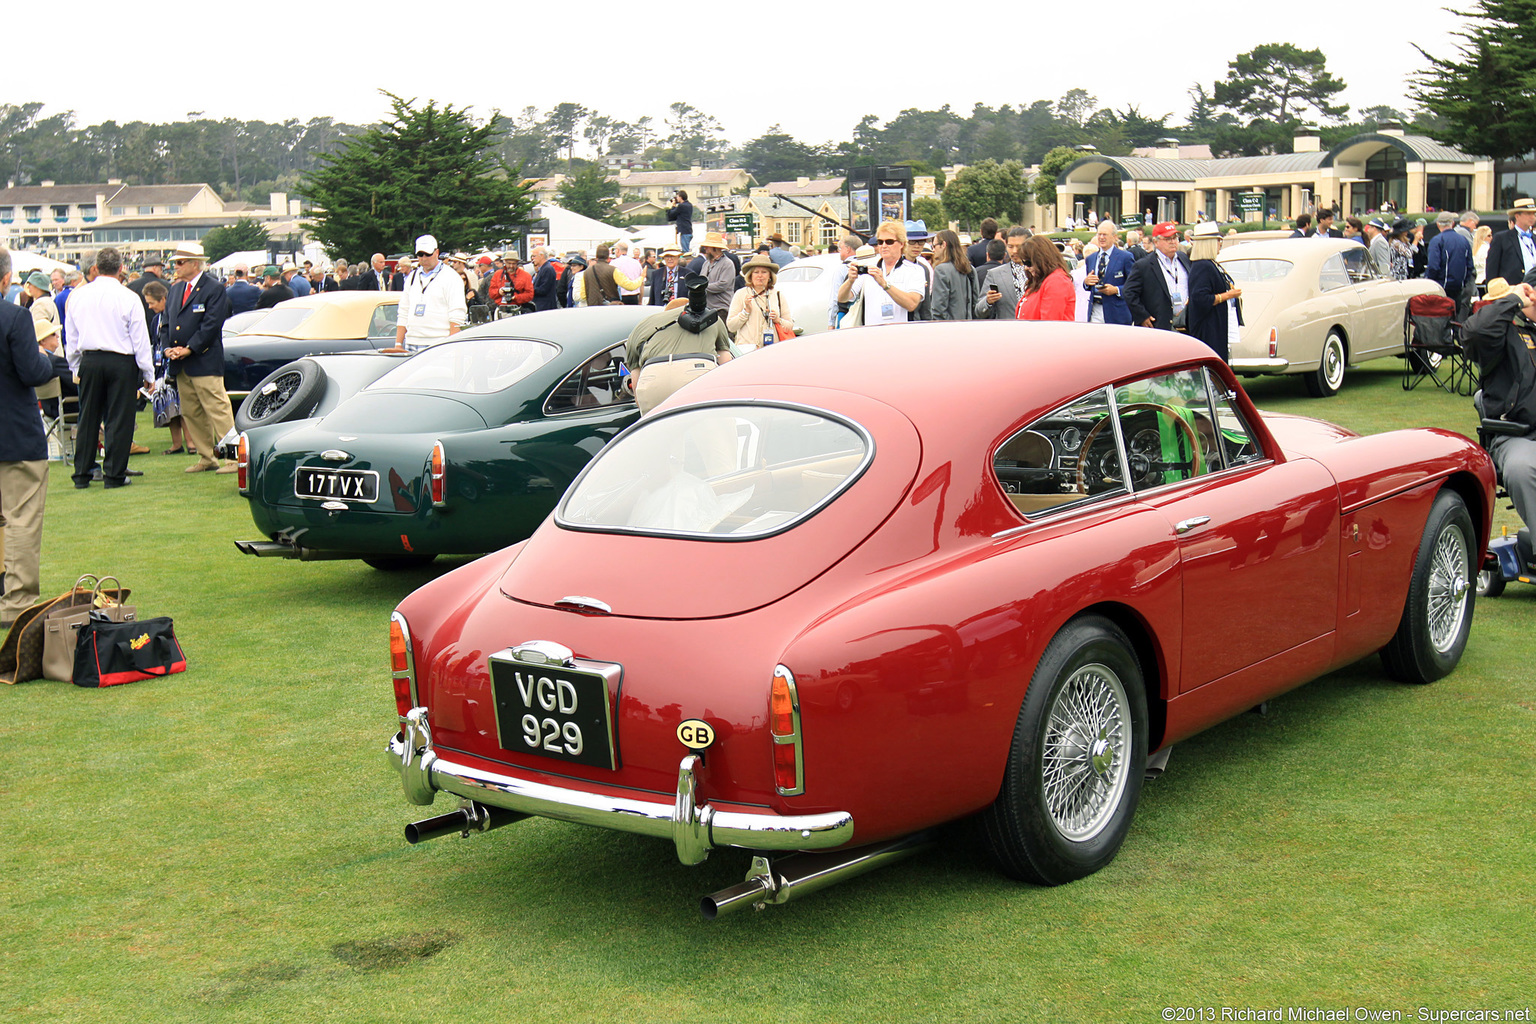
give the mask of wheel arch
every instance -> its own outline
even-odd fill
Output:
[[[1164,694],[1173,672],[1167,662],[1167,653],[1146,620],[1131,606],[1117,602],[1103,602],[1081,610],[1073,619],[1089,615],[1096,615],[1108,619],[1121,629],[1131,641],[1133,651],[1142,670],[1148,715],[1148,754],[1161,747],[1166,730],[1167,712],[1167,700]]]
[[[1447,477],[1442,488],[1452,490],[1460,496],[1468,509],[1478,533],[1478,541],[1480,553],[1486,551],[1491,538],[1491,521],[1493,509],[1488,504],[1482,487],[1474,475],[1465,471],[1458,471]]]

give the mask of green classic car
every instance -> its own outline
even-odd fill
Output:
[[[306,559],[360,559],[379,569],[396,569],[426,564],[439,554],[484,553],[527,537],[550,512],[573,479],[610,439],[638,418],[637,405],[621,384],[621,362],[628,334],[655,307],[613,306],[540,312],[478,326],[415,354],[351,353],[307,357],[280,368],[252,391],[260,406],[257,422],[238,435],[238,483],[263,539],[236,543],[246,554]]]

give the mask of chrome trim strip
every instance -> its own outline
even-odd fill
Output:
[[[752,850],[826,850],[851,843],[855,833],[852,815],[841,811],[802,815],[722,811],[707,803],[699,804],[696,775],[697,755],[685,757],[679,767],[679,795],[671,802],[599,794],[543,784],[444,760],[433,749],[426,708],[416,707],[401,719],[402,729],[386,744],[386,762],[400,774],[407,801],[420,805],[429,804],[438,790],[491,806],[523,813],[672,840],[683,863],[697,863],[713,848],[734,847]]]

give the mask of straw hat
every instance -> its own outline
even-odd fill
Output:
[[[703,240],[698,243],[700,249],[708,247],[725,250],[727,247],[723,234],[719,232],[709,232],[704,235]]]
[[[41,319],[36,319],[34,325],[37,342],[40,344],[52,335],[58,333],[59,329],[59,325],[55,322]]]
[[[770,287],[775,283],[778,267],[766,254],[755,254],[750,260],[742,264],[740,271],[742,277],[750,282],[751,272],[756,269],[767,269],[770,273]]]
[[[851,260],[854,265],[863,266],[871,266],[878,261],[878,254],[872,246],[866,244],[859,247],[855,252]]]
[[[1486,301],[1493,301],[1509,295],[1511,290],[1509,283],[1501,277],[1488,280],[1484,297]]]

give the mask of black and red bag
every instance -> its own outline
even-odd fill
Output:
[[[160,617],[137,621],[115,622],[101,612],[92,612],[87,622],[79,629],[72,680],[76,686],[92,688],[111,686],[179,673],[186,670],[185,656],[175,636],[171,617]]]

